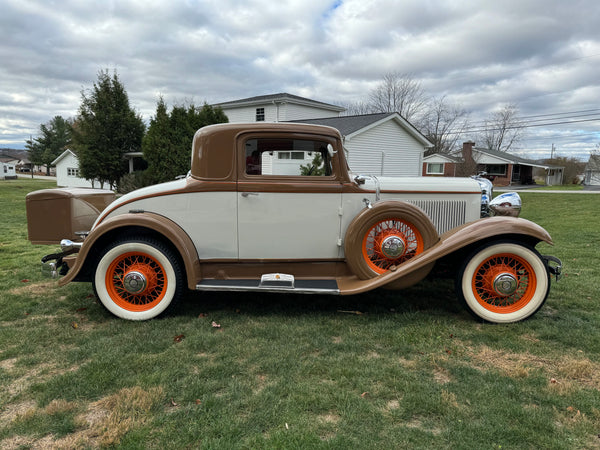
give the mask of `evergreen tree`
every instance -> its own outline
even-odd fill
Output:
[[[84,178],[108,183],[111,187],[115,187],[121,176],[127,172],[127,165],[124,157],[124,153],[140,151],[145,128],[142,118],[130,107],[127,93],[116,72],[111,77],[107,71],[99,71],[98,80],[88,94],[82,91],[82,102],[79,109],[79,114],[73,126],[73,146],[79,158],[81,173]]]
[[[26,147],[29,152],[29,158],[33,165],[45,165],[47,174],[49,174],[51,163],[67,149],[71,144],[71,123],[60,116],[56,116],[45,124],[40,125],[40,131],[38,136],[31,140],[26,140]]]
[[[228,122],[227,117],[220,108],[214,108],[205,103],[200,109],[193,104],[175,106],[169,114],[163,98],[159,98],[155,116],[151,119],[148,131],[143,141],[143,147],[144,157],[148,163],[149,180],[153,183],[169,181],[180,175],[184,175],[190,170],[191,150],[193,136],[198,129],[211,124]]]

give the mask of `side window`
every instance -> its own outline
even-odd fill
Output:
[[[327,143],[321,141],[294,139],[251,139],[246,142],[246,173],[250,175],[302,176],[332,176],[331,162],[327,150]]]

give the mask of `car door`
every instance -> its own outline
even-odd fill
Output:
[[[238,240],[240,260],[328,260],[337,259],[341,256],[340,215],[342,184],[336,175],[327,147],[330,142],[327,137],[311,136],[271,135],[267,136],[248,136],[240,140],[238,145],[242,160],[238,174]]]

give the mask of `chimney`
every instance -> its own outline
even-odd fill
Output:
[[[465,163],[469,164],[473,162],[473,154],[472,156],[473,149],[476,143],[472,141],[468,141],[463,143],[462,154]]]

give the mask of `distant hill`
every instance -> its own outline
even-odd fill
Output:
[[[28,150],[18,149],[4,148],[0,148],[0,158],[6,158],[17,159],[21,160],[25,162],[29,162],[28,155]]]

